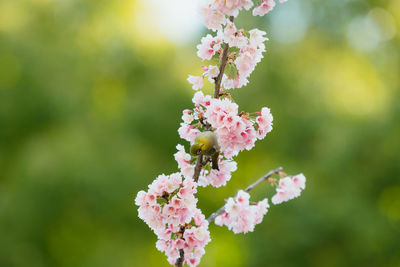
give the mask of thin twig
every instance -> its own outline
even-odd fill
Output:
[[[245,189],[244,190],[245,192],[249,192],[255,188],[258,185],[272,176],[272,175],[277,174],[282,171],[282,167],[279,167],[279,168],[269,171],[269,172],[250,185]],[[207,219],[208,222],[211,222],[219,215],[225,210],[225,205],[224,205],[215,212],[210,215]]]
[[[247,187],[244,191],[246,192],[250,192],[255,187],[259,184],[266,180],[270,177],[275,174],[277,174],[283,170],[283,168],[281,167],[278,168],[270,171],[262,177],[257,180],[257,181]]]

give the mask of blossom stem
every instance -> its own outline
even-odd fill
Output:
[[[225,43],[222,55],[219,69],[219,73],[216,79],[215,79],[214,98],[219,98],[221,85],[222,79],[227,61],[228,57],[229,45],[228,43]],[[229,20],[232,22],[233,22],[234,18],[233,16],[230,16]]]
[[[266,174],[250,185],[245,189],[242,191],[249,192],[255,188],[258,185],[272,176],[272,175],[277,174],[282,171],[283,168],[281,167],[278,168],[270,171]],[[224,205],[215,212],[210,215],[207,219],[208,222],[211,222],[219,215],[225,210],[225,205]]]

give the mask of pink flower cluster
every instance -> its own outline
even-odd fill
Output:
[[[243,30],[236,30],[236,27],[233,25],[232,29],[230,29],[226,32],[227,26],[225,29],[225,41],[229,41],[230,47],[236,47],[240,49],[237,53],[233,53],[230,60],[228,62],[231,66],[231,67],[236,69],[237,73],[234,77],[230,77],[226,75],[223,76],[223,85],[225,89],[239,88],[246,85],[248,82],[248,78],[254,70],[256,65],[260,62],[263,57],[263,52],[265,52],[265,48],[264,41],[269,40],[263,36],[267,34],[266,33],[257,29],[250,30],[248,33],[250,37],[246,37]]]
[[[228,20],[226,16],[232,16],[236,17],[238,15],[239,11],[243,9],[248,10],[253,6],[252,0],[225,0],[223,1],[219,0],[212,0],[209,2],[200,9],[200,17],[206,27],[214,31],[220,30],[222,25],[225,25]]]
[[[221,155],[218,160],[219,170],[207,168],[205,168],[201,171],[199,176],[198,185],[204,187],[210,185],[216,187],[225,186],[227,182],[231,179],[231,173],[237,169],[237,163],[232,160],[224,159]],[[183,175],[188,178],[193,177],[195,164],[194,161],[195,161],[190,154],[185,152],[185,148],[181,145],[177,145],[178,152],[174,154],[175,159],[178,163],[178,167]]]
[[[198,48],[197,54],[201,59],[206,60],[211,60],[214,55],[220,50],[222,42],[222,38],[221,38],[217,36],[213,37],[212,35],[208,34],[206,36],[201,39],[201,43],[197,46],[197,50]]]
[[[194,169],[195,165],[192,162],[192,156],[188,153],[185,152],[185,149],[183,145],[178,144],[176,147],[179,151],[174,154],[174,157],[178,164],[178,168],[180,169],[183,176],[188,178],[192,178],[194,173]]]
[[[238,30],[232,21],[226,17],[236,17],[241,9],[249,10],[253,5],[252,0],[210,0],[206,5],[200,8],[200,17],[207,28],[217,32],[215,36],[208,34],[201,39],[201,43],[197,47],[197,55],[203,60],[210,60],[216,55],[221,56],[222,52],[222,45],[225,43],[229,45],[230,49],[228,64],[230,68],[235,69],[237,73],[231,73],[229,76],[223,73],[223,80],[222,84],[225,89],[240,88],[248,83],[248,78],[256,65],[263,57],[262,53],[265,52],[264,40],[269,40],[264,36],[266,33],[257,29],[254,29],[248,32],[242,29]],[[252,11],[253,15],[263,16],[274,8],[275,4],[275,0],[261,0]],[[201,76],[193,76],[189,75],[188,81],[192,84],[193,89],[196,90],[203,88],[203,80],[205,73]],[[282,3],[288,0],[278,0]],[[232,48],[238,49],[240,51],[232,50]]]
[[[256,129],[256,135],[258,139],[262,139],[265,138],[266,134],[270,132],[272,129],[272,125],[273,117],[271,113],[269,108],[263,107],[260,112],[257,112],[258,116],[259,115],[256,119],[256,124],[257,122]]]
[[[208,223],[204,216],[198,208],[191,223],[192,224],[187,225],[183,233],[182,234],[182,230],[172,228],[165,231],[167,236],[177,237],[175,238],[161,238],[156,242],[156,246],[159,251],[164,252],[168,258],[168,262],[174,266],[179,256],[179,251],[181,248],[184,252],[184,258],[183,262],[191,266],[197,266],[200,262],[201,257],[205,254],[204,246],[210,241],[210,237],[208,229]],[[183,229],[182,227],[179,229]]]
[[[216,79],[219,74],[219,70],[217,66],[211,65],[208,67],[202,66],[202,68],[204,72],[202,76],[195,76],[189,75],[187,79],[187,80],[191,85],[192,83],[192,89],[197,91],[198,90],[204,87],[204,77],[208,77],[208,79],[210,83],[214,83],[215,81],[215,77]]]
[[[254,17],[255,16],[263,16],[267,13],[271,11],[272,11],[276,4],[274,0],[262,0],[262,1],[258,3],[258,5],[254,8],[252,13]],[[279,0],[280,4],[281,3],[287,2],[287,0]]]
[[[219,170],[213,169],[210,170],[206,169],[202,170],[202,171],[199,178],[198,185],[205,187],[206,186],[211,185],[215,187],[225,186],[227,182],[231,179],[231,173],[233,173],[237,168],[237,164],[234,160],[224,159],[220,156],[218,160]]]
[[[222,84],[225,89],[240,88],[248,83],[248,78],[263,57],[262,53],[265,52],[265,48],[264,41],[269,40],[264,36],[266,33],[257,29],[250,30],[247,34],[243,29],[238,30],[232,22],[227,22],[226,27],[222,30],[218,30],[217,35],[214,37],[209,34],[201,39],[201,43],[197,47],[197,55],[204,60],[211,60],[216,55],[222,55],[221,43],[227,43],[230,47],[229,59],[227,65],[234,71],[229,76],[224,73],[222,77]],[[218,68],[215,66],[211,66],[208,68],[203,68],[204,72],[202,76],[195,76],[189,75],[188,81],[192,84],[192,88],[195,90],[201,89],[204,85],[203,77],[208,76],[210,82],[214,82],[214,78],[218,76],[219,72]],[[212,73],[209,69],[213,69]]]
[[[208,223],[201,211],[196,207],[197,199],[195,196],[197,184],[191,179],[182,179],[181,173],[175,173],[168,176],[161,175],[149,185],[147,192],[141,190],[137,195],[135,202],[139,207],[138,212],[141,219],[145,221],[158,237],[156,245],[159,250],[165,253],[170,263],[174,265],[179,256],[179,250],[183,249],[185,253],[184,261],[191,266],[196,266],[200,261],[201,256],[205,253],[204,248],[206,244],[210,241],[210,237],[208,229]]]
[[[240,190],[237,194],[235,198],[229,198],[226,203],[224,212],[217,216],[215,220],[215,224],[221,226],[225,225],[236,234],[239,233],[243,233],[252,232],[257,224],[261,223],[264,216],[267,212],[269,207],[268,200],[269,199],[265,199],[259,202],[251,204],[249,200],[250,196],[247,192]]]
[[[305,185],[306,179],[304,175],[303,174],[299,174],[291,177],[286,177],[279,180],[279,182],[278,186],[276,190],[276,194],[273,196],[271,200],[274,205],[279,204],[300,196],[301,192],[301,191],[305,189]]]
[[[242,9],[248,10],[254,6],[252,0],[211,0],[201,7],[199,13],[201,19],[206,27],[214,31],[218,30],[229,21],[227,17],[231,16],[236,17]],[[275,4],[275,0],[261,0],[261,2],[258,2],[252,13],[255,17],[256,15],[263,16],[274,8]],[[288,0],[279,0],[280,3],[286,2]]]
[[[180,137],[188,141],[192,142],[200,131],[199,129],[205,126],[209,126],[214,130],[218,137],[218,142],[221,151],[226,158],[230,159],[245,149],[249,150],[254,147],[256,139],[263,139],[272,129],[272,124],[273,118],[268,108],[263,108],[253,116],[247,113],[238,114],[238,105],[227,98],[221,99],[215,99],[208,96],[204,96],[202,92],[197,92],[193,99],[195,106],[194,110],[185,110],[183,116],[184,121],[179,130]]]

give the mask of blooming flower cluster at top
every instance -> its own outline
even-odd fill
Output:
[[[248,84],[248,78],[253,71],[257,63],[259,63],[263,57],[262,53],[265,52],[265,48],[264,41],[269,40],[265,36],[265,32],[257,29],[253,29],[249,31],[242,29],[237,29],[234,23],[229,19],[237,16],[240,10],[244,9],[248,10],[254,6],[252,0],[213,0],[200,8],[200,16],[206,27],[216,32],[215,36],[209,34],[201,39],[201,43],[197,47],[197,55],[203,60],[219,59],[222,54],[223,49],[222,44],[229,44],[229,50],[227,66],[227,70],[222,77],[222,84],[225,89],[239,88]],[[192,85],[193,90],[197,90],[203,88],[205,76],[212,84],[220,72],[217,66],[211,65],[207,67],[203,66],[203,74],[200,76],[195,76],[189,75],[188,80]],[[257,3],[253,10],[253,15],[258,15],[263,16],[274,8],[275,4],[274,0],[263,0]],[[287,0],[280,0],[281,3]]]
[[[139,207],[139,217],[147,223],[157,236],[159,240],[156,245],[159,250],[165,253],[170,264],[174,265],[179,256],[179,251],[181,248],[184,252],[187,264],[191,266],[195,266],[199,263],[201,256],[205,253],[204,246],[210,241],[210,237],[208,229],[208,223],[201,211],[196,207],[197,199],[195,196],[197,184],[190,178],[182,179],[181,173],[174,173],[169,176],[163,175],[158,176],[149,187],[148,192],[140,191],[137,196],[135,202]]]
[[[242,29],[238,30],[233,22],[227,22],[227,24],[223,30],[218,30],[217,35],[213,36],[209,34],[201,39],[201,43],[197,47],[197,54],[201,59],[206,60],[218,59],[222,52],[222,47],[220,46],[224,43],[229,44],[229,49],[226,70],[222,77],[222,85],[225,89],[240,88],[248,83],[248,78],[263,57],[262,53],[265,52],[265,48],[264,41],[268,40],[265,36],[265,32],[257,29],[253,29],[248,32]],[[204,78],[208,77],[209,82],[214,83],[216,78],[219,74],[219,69],[215,65],[210,65],[207,67],[203,66],[203,74],[200,76],[195,76],[189,75],[188,81],[192,84],[192,88],[195,90],[201,89],[204,85]]]
[[[182,122],[178,131],[180,137],[191,144],[190,153],[187,153],[183,145],[177,145],[177,152],[173,155],[178,164],[179,172],[169,175],[161,175],[149,185],[148,192],[140,191],[135,199],[140,218],[145,221],[158,237],[156,247],[166,255],[170,264],[180,266],[179,262],[193,266],[198,265],[202,256],[205,252],[204,247],[211,240],[208,228],[209,223],[197,205],[197,186],[210,186],[218,187],[226,185],[238,165],[233,159],[240,151],[253,149],[256,141],[264,138],[272,130],[273,118],[269,108],[264,107],[253,113],[239,111],[239,107],[225,90],[242,87],[248,83],[248,78],[262,58],[265,51],[266,32],[256,29],[249,30],[237,29],[233,21],[241,9],[248,10],[252,8],[253,15],[264,15],[273,9],[275,5],[274,0],[260,0],[255,7],[252,0],[212,0],[200,9],[200,15],[206,27],[216,32],[214,36],[208,33],[197,47],[197,55],[203,60],[214,60],[220,63],[215,65],[202,66],[202,76],[189,76],[188,80],[195,91],[203,88],[205,77],[210,82],[215,84],[214,98],[200,91],[196,92],[192,100],[194,107],[183,111]],[[267,199],[257,202],[250,202],[250,196],[247,192],[239,191],[235,198],[229,198],[221,213],[214,217],[217,225],[225,225],[235,233],[245,233],[254,230],[255,226],[261,222],[269,207]],[[277,186],[276,193],[272,198],[272,204],[278,204],[299,196],[305,185],[305,176],[301,174],[296,176],[283,178],[277,183],[270,183]]]
[[[236,17],[242,9],[248,10],[252,8],[254,5],[252,0],[212,0],[201,7],[200,12],[200,16],[202,20],[206,27],[212,30],[218,30],[229,21],[227,17]],[[255,16],[262,16],[272,10],[275,6],[275,0],[262,0],[257,2],[256,6],[253,9],[252,14]],[[279,0],[280,3],[286,2],[288,0]]]

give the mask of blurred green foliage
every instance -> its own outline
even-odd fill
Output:
[[[172,44],[159,36],[145,36],[135,19],[139,4],[132,0],[0,0],[0,266],[167,266],[166,257],[155,249],[156,237],[138,217],[132,200],[138,191],[144,189],[158,174],[175,172],[177,168],[173,158],[176,143],[187,145],[177,135],[182,109],[191,107],[192,90],[185,80],[188,73],[199,74],[201,61],[195,57],[195,47],[201,35],[185,46]],[[224,228],[210,225],[212,240],[200,266],[400,266],[400,84],[399,33],[379,43],[377,48],[366,52],[358,50],[349,44],[348,26],[357,18],[378,7],[390,13],[396,29],[400,29],[400,5],[398,0],[382,0],[300,1],[307,27],[302,37],[288,44],[278,43],[281,32],[274,31],[272,25],[279,23],[279,13],[297,3],[292,0],[264,18],[243,16],[238,19],[238,25],[249,28],[257,26],[270,33],[265,58],[252,75],[248,86],[231,92],[243,111],[257,111],[263,106],[270,107],[274,116],[274,130],[251,151],[241,153],[237,158],[239,169],[225,188],[200,188],[199,205],[207,215],[220,206],[225,199],[271,169],[281,165],[292,175],[302,171],[307,177],[307,187],[301,198],[271,208],[262,224],[258,225],[254,233],[235,235]],[[271,192],[266,185],[254,191],[252,198],[256,200]]]

